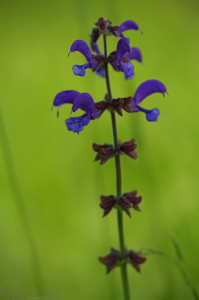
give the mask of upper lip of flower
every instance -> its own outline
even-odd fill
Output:
[[[122,31],[123,32],[129,30],[139,30],[139,26],[133,21],[132,20],[128,20],[124,22],[119,26],[119,28],[118,29],[114,31],[114,34],[117,36],[123,37]]]

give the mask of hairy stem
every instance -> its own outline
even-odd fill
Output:
[[[118,232],[119,238],[120,251],[121,253],[122,259],[125,259],[125,243],[124,238],[123,217],[123,212],[119,209],[118,208],[117,213]],[[115,158],[116,178],[117,199],[121,196],[122,192],[122,178],[121,169],[120,156],[116,154]],[[109,77],[108,68],[107,54],[107,50],[106,35],[103,36],[104,42],[104,46],[105,68],[105,74],[107,89],[108,97],[108,99],[111,103],[112,99],[112,96]],[[128,277],[126,264],[122,264],[121,267],[121,274],[123,287],[124,299],[126,300],[130,300],[129,286],[128,281]],[[119,146],[118,142],[117,127],[115,113],[112,109],[111,113],[112,129],[113,133],[114,145],[116,151],[118,151]]]

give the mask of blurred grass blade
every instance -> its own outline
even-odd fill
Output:
[[[152,248],[147,248],[143,249],[142,253],[147,256],[148,255],[158,255],[166,257],[170,259],[176,267],[180,273],[183,279],[190,289],[194,299],[197,300],[199,300],[199,298],[197,290],[195,285],[191,279],[187,269],[184,264],[184,261],[181,249],[179,245],[173,237],[172,241],[174,248],[176,252],[177,259],[173,257],[167,253],[161,250]]]
[[[143,255],[159,255],[167,257],[170,257],[167,253],[161,250],[153,248],[144,248],[142,252],[143,252]]]
[[[172,244],[175,251],[175,252],[177,259],[173,259],[174,262],[176,266],[181,274],[182,278],[183,277],[185,282],[189,287],[192,293],[195,300],[198,300],[199,298],[194,282],[193,282],[185,264],[183,254],[180,246],[175,237],[172,237]]]
[[[172,244],[176,254],[177,258],[182,262],[184,262],[183,254],[180,246],[175,237],[173,235],[172,240]]]
[[[32,258],[32,262],[31,260],[33,274],[38,293],[41,297],[43,294],[43,288],[41,272],[39,260],[38,255],[33,239],[27,214],[26,212],[25,203],[17,175],[15,169],[14,162],[10,146],[3,119],[2,115],[0,110],[0,141],[3,155],[8,174],[9,182],[16,204],[22,225],[25,232],[26,237],[29,243]]]

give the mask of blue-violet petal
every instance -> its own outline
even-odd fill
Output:
[[[81,53],[85,56],[88,62],[92,62],[93,58],[92,54],[87,44],[82,40],[76,40],[72,45],[70,51],[71,52],[79,51]]]
[[[70,91],[63,91],[57,94],[54,99],[53,104],[55,106],[60,106],[65,104],[68,103],[74,104],[73,103],[75,99],[80,93],[76,91],[72,90],[68,90]]]
[[[152,94],[155,93],[161,93],[164,95],[167,91],[167,90],[164,84],[161,82],[157,80],[150,80],[143,82],[138,88],[135,93],[134,97],[133,98],[133,102],[137,105],[147,97]]]
[[[74,117],[73,119],[73,117],[66,120],[65,119],[65,123],[69,131],[73,131],[74,133],[78,133],[78,135],[80,131],[81,132],[84,128],[84,126],[88,125],[90,121],[90,118],[86,115],[85,115],[78,117]]]

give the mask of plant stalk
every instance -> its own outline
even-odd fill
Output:
[[[125,258],[125,242],[124,238],[123,217],[123,213],[119,208],[117,211],[117,219],[118,229],[119,241],[120,249],[122,260],[126,259]],[[115,159],[116,179],[116,183],[117,197],[119,200],[119,198],[122,194],[122,178],[121,169],[120,156],[116,154]],[[120,265],[121,271],[121,275],[123,288],[124,300],[130,300],[130,296],[128,280],[127,267],[125,263]],[[108,68],[107,53],[107,48],[106,35],[104,35],[103,38],[104,44],[105,72],[106,83],[109,103],[110,102],[112,101],[112,96],[110,84]],[[119,150],[116,119],[114,110],[111,110],[111,118],[113,135],[114,145],[116,152]]]

